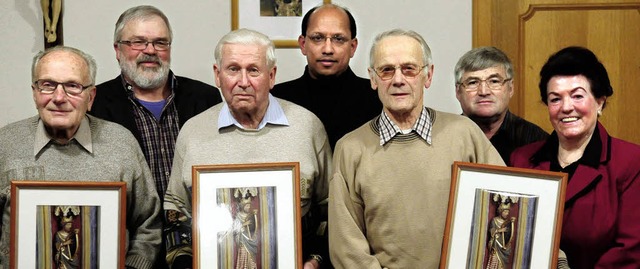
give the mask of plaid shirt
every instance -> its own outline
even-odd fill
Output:
[[[378,119],[378,124],[380,131],[380,144],[381,146],[385,144],[391,140],[395,135],[403,131],[389,118],[387,114],[383,111],[381,116]],[[427,109],[424,106],[420,116],[414,125],[411,130],[413,130],[429,144],[431,144],[431,137],[432,121]]]
[[[177,80],[172,74],[170,77],[171,92],[167,99],[161,115],[160,120],[157,120],[152,113],[141,104],[134,95],[133,86],[123,79],[123,83],[128,95],[129,100],[133,105],[133,112],[137,128],[140,131],[142,140],[141,143],[143,152],[154,178],[156,189],[160,197],[164,197],[170,175],[176,140],[179,130],[179,124],[178,113],[175,105],[173,88],[177,87]]]

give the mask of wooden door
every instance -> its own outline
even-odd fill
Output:
[[[511,111],[551,132],[553,130],[548,118],[548,112],[540,97],[538,85],[540,69],[550,55],[562,48],[573,45],[586,47],[593,51],[605,66],[610,76],[614,93],[607,101],[607,105],[600,120],[613,136],[640,144],[640,0],[597,1],[579,0],[473,0],[473,46],[496,46],[505,52],[513,61],[516,75],[515,80],[515,93],[510,104]]]

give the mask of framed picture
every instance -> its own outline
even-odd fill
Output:
[[[450,195],[440,268],[460,268],[479,269],[502,268],[556,268],[567,178],[565,173],[460,162],[453,163]]]
[[[193,248],[194,268],[302,268],[299,163],[273,163],[193,166],[192,202],[193,206]]]
[[[125,260],[126,182],[52,182],[30,181],[11,181],[11,245],[10,262],[11,268],[124,268]]]
[[[297,39],[300,35],[302,18],[307,11],[314,7],[323,3],[330,3],[330,0],[231,0],[232,12],[232,30],[243,28],[249,28],[263,33],[272,39],[276,47],[283,48],[293,48],[298,47]]]

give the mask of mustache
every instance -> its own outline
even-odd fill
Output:
[[[136,60],[136,64],[139,64],[143,62],[154,62],[162,66],[162,62],[159,58],[159,57],[155,55],[150,55],[142,54]]]

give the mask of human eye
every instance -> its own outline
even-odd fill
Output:
[[[147,44],[147,41],[145,40],[134,40],[130,41],[130,44],[134,46],[143,46]]]
[[[53,81],[43,80],[39,80],[35,82],[36,88],[42,93],[48,94],[52,93],[56,90],[58,83]]]
[[[337,44],[344,44],[347,40],[348,39],[344,36],[340,35],[335,35],[331,38],[332,42],[333,42]]]
[[[154,46],[154,47],[164,49],[169,47],[170,46],[170,42],[165,40],[158,40],[153,42]]]
[[[252,77],[256,77],[260,76],[261,73],[259,69],[255,67],[254,67],[247,69],[247,73]]]
[[[556,96],[549,96],[548,99],[548,103],[554,104],[559,102],[560,100],[560,98]]]
[[[43,80],[45,81],[38,81],[39,87],[43,89],[44,90],[49,90],[54,89],[57,87],[58,83],[51,81]]]
[[[311,41],[317,43],[323,42],[326,38],[324,35],[316,34],[315,35],[311,35],[310,38]]]
[[[68,82],[63,84],[64,88],[69,92],[76,93],[81,93],[84,87],[81,84],[73,82]]]
[[[464,85],[467,87],[474,88],[478,86],[479,82],[479,80],[475,79],[468,79],[470,80],[466,80],[463,84]]]
[[[401,67],[402,71],[406,71],[410,72],[415,71],[418,69],[417,66],[410,64],[406,64],[408,65],[402,65]]]
[[[578,100],[584,99],[584,95],[582,94],[575,94],[571,96],[573,97],[571,98]]]
[[[490,87],[495,88],[502,86],[503,79],[497,77],[493,77],[488,79],[488,83]]]
[[[416,76],[418,73],[418,67],[414,65],[410,64],[408,65],[402,65],[401,68],[401,72],[406,76],[411,76],[409,77]]]
[[[378,71],[383,74],[387,74],[394,73],[395,71],[395,67],[391,66],[383,66],[379,68],[378,67]]]
[[[228,66],[230,67],[226,67],[228,68],[226,69],[228,73],[233,75],[237,74],[240,70],[241,69],[237,66]]]

